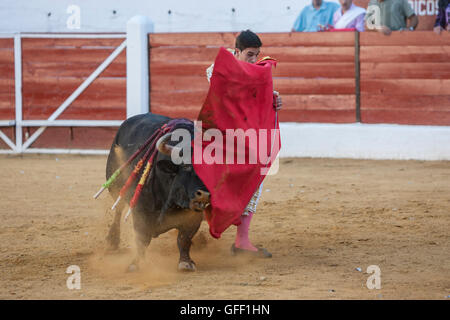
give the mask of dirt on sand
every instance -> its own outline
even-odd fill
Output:
[[[251,226],[251,238],[256,245],[262,245],[274,254],[272,259],[250,259],[230,256],[230,247],[234,239],[236,227],[231,226],[218,241],[209,236],[207,222],[203,223],[190,251],[198,270],[192,274],[177,272],[178,253],[175,229],[154,239],[148,248],[146,261],[140,272],[133,274],[124,272],[134,253],[134,239],[131,220],[123,224],[120,251],[113,253],[104,253],[105,237],[113,215],[109,209],[113,201],[106,192],[96,201],[92,197],[104,180],[106,156],[85,156],[37,155],[15,156],[0,155],[0,299],[448,299],[450,290],[450,162],[348,160],[344,159],[281,159],[279,173],[266,179],[261,200]],[[81,290],[68,290],[66,268],[75,264],[81,268]],[[381,289],[367,289],[366,282],[369,276],[366,272],[369,265],[378,265],[381,271]]]

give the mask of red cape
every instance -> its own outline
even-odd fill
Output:
[[[239,61],[229,52],[221,47],[215,61],[208,94],[198,118],[202,122],[203,130],[214,128],[222,132],[224,139],[222,146],[224,158],[223,164],[206,164],[203,160],[201,164],[194,163],[194,170],[211,193],[211,205],[204,211],[210,227],[210,234],[217,239],[231,224],[240,225],[240,218],[252,196],[264,178],[260,169],[269,168],[279,151],[279,124],[273,105],[273,96],[272,67],[276,62],[270,59],[261,61],[255,64]],[[245,164],[237,164],[235,159],[234,164],[225,163],[226,146],[225,139],[227,129],[256,129],[258,142],[255,147],[249,148],[248,138],[245,145],[246,159]],[[250,164],[248,154],[254,150],[258,155],[256,163]],[[260,158],[259,154],[261,145],[268,151],[265,156],[269,161]],[[203,141],[201,147],[203,152],[208,145],[213,142]],[[260,134],[259,128],[267,130],[267,134]],[[275,137],[273,129],[277,129]]]

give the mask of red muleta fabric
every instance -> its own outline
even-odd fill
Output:
[[[224,138],[222,143],[223,159],[223,164],[206,164],[203,159],[201,165],[194,162],[194,169],[211,194],[211,205],[204,212],[210,227],[210,235],[219,239],[221,235],[230,225],[240,225],[240,218],[252,196],[264,178],[261,174],[261,169],[270,167],[277,155],[280,147],[279,124],[273,105],[273,97],[272,66],[276,65],[276,61],[272,59],[266,59],[255,64],[239,61],[229,52],[225,49],[221,48],[216,58],[209,91],[198,118],[202,122],[203,130],[214,128],[220,130]],[[256,129],[258,144],[250,149],[247,138],[245,145],[246,159],[245,164],[236,164],[236,156],[233,164],[226,163],[225,159],[226,151],[226,129]],[[249,163],[249,154],[252,150],[258,153],[256,164]],[[270,158],[269,162],[259,157],[260,143],[267,151],[264,158]],[[205,149],[212,141],[203,141],[201,146],[202,154]],[[194,158],[195,150],[200,142],[194,138]],[[260,129],[265,129],[268,134],[260,134]],[[238,149],[235,142],[234,150]],[[275,128],[277,135],[273,136]]]

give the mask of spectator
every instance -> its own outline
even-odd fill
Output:
[[[365,18],[367,30],[376,30],[387,35],[391,34],[392,31],[398,31],[407,30],[414,31],[418,24],[418,19],[407,0],[370,0],[368,6]],[[408,21],[408,27],[407,24],[407,19]]]
[[[297,18],[292,29],[292,32],[298,31],[303,32],[312,32],[319,31],[324,28],[324,27],[333,23],[333,13],[340,7],[337,3],[319,0],[312,0],[312,4],[305,7],[301,12]]]
[[[438,34],[439,34],[444,30],[450,31],[450,1],[448,0],[439,0],[438,11],[438,12],[436,20],[434,27],[434,31]]]
[[[355,29],[360,32],[364,31],[364,25],[365,9],[364,9],[353,4],[352,0],[339,0],[341,7],[334,13],[333,20],[333,25],[335,29]]]

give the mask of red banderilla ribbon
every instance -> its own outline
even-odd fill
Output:
[[[142,192],[143,187],[151,170],[152,165],[153,161],[154,158],[157,153],[157,150],[155,150],[150,158],[147,163],[143,173],[135,190],[134,196],[130,202],[129,209],[124,219],[126,221],[128,217],[129,216],[136,205]]]
[[[156,138],[155,140],[151,146],[146,152],[136,165],[133,171],[130,175],[123,187],[121,189],[118,197],[111,209],[113,211],[120,201],[120,200],[124,198],[126,193],[131,186],[132,184],[137,178],[144,164],[147,160],[154,148],[156,143]]]
[[[156,131],[154,133],[133,155],[118,169],[114,172],[110,178],[104,183],[98,192],[94,195],[94,199],[97,199],[104,190],[110,186],[121,173],[123,169],[127,166],[152,142],[156,135],[160,134],[160,130],[162,129],[167,131],[167,126],[165,123],[161,128],[161,129]]]

